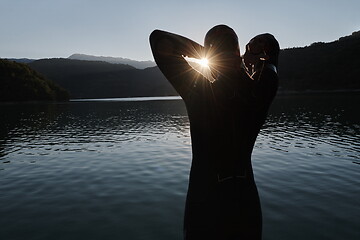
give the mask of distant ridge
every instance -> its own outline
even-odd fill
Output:
[[[115,64],[124,64],[132,66],[138,69],[143,69],[156,66],[155,62],[151,61],[138,61],[125,58],[117,57],[113,57],[97,56],[82,54],[77,53],[68,57],[68,59],[80,60],[93,61],[102,61]]]
[[[351,90],[360,89],[360,57],[360,31],[354,31],[351,35],[342,37],[335,41],[327,43],[323,42],[317,42],[305,47],[290,48],[281,50],[279,58],[279,65],[280,91],[328,91]]]
[[[104,58],[91,58],[92,60],[87,60],[59,59],[43,59],[31,62],[28,65],[55,82],[59,85],[68,90],[71,98],[105,98],[151,96],[164,96],[177,95],[177,93],[161,72],[158,67],[149,67],[145,69],[138,69],[132,66],[127,62],[124,64],[115,64],[104,61]],[[321,42],[314,43],[309,46],[284,49],[280,50],[278,73],[279,71],[279,93],[289,94],[298,93],[356,91],[360,91],[360,57],[360,31],[357,31],[348,36],[342,37],[335,41],[327,43]]]
[[[12,61],[19,63],[26,63],[24,64],[30,63],[36,60],[34,59],[22,58],[16,59],[18,58],[8,58],[10,59],[6,59]]]
[[[123,64],[113,64],[102,61],[92,61],[68,59],[43,59],[32,62],[28,64],[30,66],[69,91],[71,98],[105,98],[128,97],[159,96],[165,96],[176,95],[176,92],[165,78],[157,67],[142,69],[137,69],[132,66]]]

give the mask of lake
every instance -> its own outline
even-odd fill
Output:
[[[187,114],[183,102],[177,98],[137,98],[131,99],[82,100],[63,103],[0,103],[0,239],[8,240],[107,239],[142,240],[182,240],[182,222],[191,158],[191,144]],[[311,239],[322,240],[360,240],[360,93],[347,94],[330,94],[278,96],[271,107],[268,120],[259,134],[253,153],[253,167],[262,205],[263,217],[263,240]]]

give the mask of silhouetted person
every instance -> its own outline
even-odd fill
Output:
[[[244,58],[244,64],[243,68],[239,49],[238,38],[232,29],[224,25],[217,25],[206,34],[204,47],[189,39],[172,33],[156,30],[150,35],[150,43],[156,63],[162,72],[178,92],[185,102],[189,116],[193,156],[184,216],[184,239],[206,240],[213,239],[221,240],[236,239],[261,239],[262,229],[262,218],[259,198],[254,179],[251,161],[251,153],[260,128],[264,122],[270,105],[277,91],[278,79],[276,71],[279,46],[274,37],[269,34],[258,35],[249,42]],[[201,74],[189,66],[184,56],[199,58],[206,56],[210,62],[212,75],[215,81],[210,82]]]

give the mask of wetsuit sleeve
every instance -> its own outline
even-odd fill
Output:
[[[186,56],[196,58],[201,58],[201,54],[203,53],[203,47],[199,44],[187,38],[171,33],[159,30],[154,30],[150,36],[150,44],[155,61],[161,71],[180,95],[181,97],[186,98],[190,91],[193,91],[196,79],[200,77],[198,72],[195,71],[187,62],[183,57]]]

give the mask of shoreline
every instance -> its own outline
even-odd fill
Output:
[[[71,98],[67,101],[38,101],[34,100],[24,101],[1,101],[0,104],[15,104],[22,103],[28,104],[49,103],[53,103],[57,104],[61,103],[78,102],[87,102],[91,101],[95,102],[124,101],[153,101],[176,100],[181,100],[182,98],[178,95],[167,95],[163,96],[137,96],[117,97],[95,98]],[[353,90],[345,89],[337,90],[315,90],[293,91],[285,90],[287,91],[278,90],[276,97],[287,96],[313,95],[326,95],[326,94],[330,95],[335,94],[333,95],[342,94],[353,94],[360,93],[360,89],[351,89]]]

